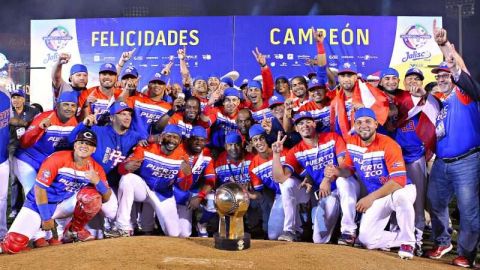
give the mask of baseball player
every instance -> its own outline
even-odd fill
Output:
[[[300,184],[299,180],[293,177],[289,178],[283,182],[276,182],[273,178],[272,167],[273,151],[268,145],[265,136],[265,130],[258,124],[251,126],[249,133],[252,143],[257,152],[250,165],[249,171],[251,182],[255,191],[260,192],[265,188],[272,190],[275,194],[275,198],[271,210],[267,213],[268,223],[268,238],[272,240],[292,241],[296,241],[295,233],[301,231],[300,221],[298,216],[297,205],[308,201],[310,197],[305,188],[299,188]],[[283,165],[287,151],[285,148],[280,154],[280,160]]]
[[[413,206],[416,196],[416,188],[407,177],[405,165],[400,146],[389,137],[376,132],[378,125],[375,113],[369,108],[360,108],[354,114],[354,126],[356,134],[347,140],[347,157],[344,165],[354,168],[366,188],[368,195],[360,199],[356,205],[357,211],[364,213],[361,220],[359,232],[359,240],[367,249],[388,249],[392,247],[401,247],[397,254],[403,259],[413,259],[415,241],[414,226],[415,213]],[[394,211],[400,232],[386,231],[385,227]],[[333,168],[333,174],[342,175],[338,169]]]
[[[173,193],[173,185],[183,190],[187,190],[191,187],[192,181],[192,172],[188,156],[181,144],[181,130],[178,126],[167,125],[162,133],[159,144],[151,144],[145,147],[140,146],[135,149],[133,154],[123,163],[119,166],[119,171],[123,176],[120,181],[118,194],[119,200],[119,205],[117,217],[117,226],[123,235],[129,235],[133,229],[130,215],[132,207],[134,201],[139,202],[147,202],[153,206],[158,219],[163,230],[167,236],[182,237],[189,235],[181,235],[180,222]]]
[[[88,114],[95,114],[104,115],[108,108],[121,94],[122,90],[118,88],[115,88],[115,84],[117,81],[117,72],[114,64],[107,63],[100,66],[99,73],[99,78],[100,86],[95,86],[84,91],[83,90],[78,99],[78,103],[80,110],[79,120],[83,120]]]
[[[299,108],[298,112],[305,111],[309,111],[312,115],[317,123],[317,130],[324,132],[330,132],[330,99],[326,95],[327,90],[325,84],[320,83],[316,80],[312,80],[309,84],[308,89],[309,95],[312,99],[306,103]]]
[[[183,190],[174,186],[174,193],[178,214],[180,219],[181,235],[190,236],[192,228],[192,211],[200,208],[202,202],[206,202],[205,207],[202,207],[202,216],[197,224],[197,228],[199,236],[204,237],[209,237],[206,229],[207,221],[214,216],[216,212],[213,201],[213,194],[209,192],[215,188],[215,177],[214,162],[208,151],[205,147],[208,138],[206,129],[199,126],[194,126],[189,137],[186,141],[185,145],[189,156],[189,160],[192,171],[193,178],[192,185],[189,190]]]
[[[10,112],[10,98],[2,91],[0,91],[0,239],[4,238],[7,231],[6,216],[7,207],[8,187],[9,174],[8,147],[10,134],[9,130]]]
[[[328,165],[343,166],[346,151],[345,144],[341,137],[335,133],[317,133],[315,121],[309,112],[300,112],[294,116],[295,129],[302,137],[302,141],[291,149],[286,156],[285,165],[281,165],[280,156],[286,136],[281,139],[281,134],[273,146],[273,178],[278,182],[284,182],[295,173],[303,177],[310,176],[299,186],[313,185],[315,193],[319,195],[314,202],[315,206],[312,210],[313,228],[313,243],[325,243],[329,242],[341,210],[343,213],[341,221],[341,236],[337,243],[352,246],[356,238],[355,207],[360,188],[358,183],[354,178],[346,176],[340,177],[327,176],[323,172]]]
[[[86,87],[88,83],[88,71],[86,66],[81,64],[75,64],[71,66],[70,70],[70,74],[68,79],[69,83],[65,82],[62,77],[62,69],[63,65],[68,63],[71,58],[71,54],[64,53],[60,53],[57,61],[52,68],[52,83],[54,94],[54,98],[57,99],[62,92],[67,91],[73,91],[76,95],[78,99],[82,91],[87,89]]]
[[[68,217],[73,215],[72,219],[67,225],[63,238],[65,242],[93,240],[93,236],[83,228],[88,222],[100,210],[102,203],[108,201],[112,192],[107,183],[105,174],[101,166],[90,157],[95,150],[96,136],[92,131],[86,131],[78,134],[74,144],[74,150],[60,151],[49,156],[42,165],[36,178],[35,187],[27,194],[26,201],[5,238],[0,244],[0,253],[14,254],[26,249],[30,238],[41,228],[45,230],[52,230],[54,226],[54,219]]]

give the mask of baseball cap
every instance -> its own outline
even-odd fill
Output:
[[[319,88],[326,89],[325,82],[323,80],[313,79],[308,84],[308,91],[310,91]]]
[[[274,95],[269,99],[268,103],[270,108],[271,108],[277,105],[281,105],[285,103],[285,98],[283,96],[279,95]]]
[[[241,135],[236,132],[232,131],[227,134],[225,138],[225,143],[228,144],[241,143],[242,141]]]
[[[194,126],[191,131],[191,137],[199,137],[203,138],[208,139],[208,137],[206,129],[200,126]]]
[[[208,78],[219,78],[218,74],[212,73],[208,75]]]
[[[196,84],[194,83],[199,80],[202,80],[206,82],[208,81],[202,76],[198,76],[194,78],[192,84]]]
[[[25,96],[25,91],[21,89],[15,89],[17,90],[13,90],[11,93],[11,97],[16,96],[26,97]]]
[[[424,76],[422,71],[420,69],[413,67],[415,68],[411,68],[406,72],[405,77],[415,74],[419,76],[422,81],[424,80]]]
[[[435,74],[436,74],[442,71],[447,72],[451,72],[446,62],[441,62],[438,67],[434,68],[431,72]]]
[[[129,107],[126,103],[121,101],[120,102],[116,101],[118,102],[115,102],[110,106],[109,111],[110,115],[114,115],[121,112],[126,110],[132,112],[133,112],[133,109]]]
[[[234,96],[239,98],[240,100],[242,96],[240,91],[235,88],[231,87],[226,89],[225,88],[224,95],[225,97],[230,96]]]
[[[157,72],[150,78],[149,83],[151,83],[155,81],[158,81],[164,83],[162,84],[166,84],[166,81],[164,77],[161,73]]]
[[[57,100],[57,103],[69,102],[76,103],[78,102],[78,97],[76,92],[74,91],[65,91],[61,93]]]
[[[250,80],[252,81],[249,81],[247,85],[249,89],[250,88],[257,88],[261,90],[262,90],[262,86],[260,82],[255,80]]]
[[[111,63],[105,63],[100,66],[99,73],[106,72],[117,74],[117,71],[115,65]]]
[[[356,65],[352,63],[347,62],[342,65],[341,66],[338,71],[338,74],[350,73],[357,74],[357,70]]]
[[[230,87],[233,87],[234,83],[232,79],[229,77],[225,77],[221,79],[221,82],[226,84]]]
[[[260,124],[255,124],[251,126],[249,130],[249,137],[252,138],[255,136],[264,134],[265,132],[265,131]]]
[[[381,71],[380,78],[381,79],[386,76],[394,76],[398,78],[399,76],[399,74],[397,70],[393,68],[389,68],[391,67],[387,68]]]
[[[87,73],[88,75],[88,71],[86,66],[81,64],[76,64],[72,66],[70,70],[70,76],[76,73],[83,72]]]
[[[314,119],[311,113],[307,111],[302,111],[294,115],[293,120],[294,120],[294,124],[297,124],[300,120],[308,118],[313,120]]]
[[[289,82],[288,78],[284,75],[278,75],[280,76],[276,77],[275,82],[276,85],[280,79],[281,80],[282,80],[286,82],[286,83],[290,83]]]
[[[366,80],[369,81],[379,81],[380,79],[380,77],[376,75],[372,74],[371,74],[367,76]]]
[[[376,116],[373,110],[372,109],[363,107],[363,108],[358,109],[355,113],[354,118],[356,120],[361,117],[368,117],[373,118],[376,122]]]
[[[166,125],[162,133],[163,134],[170,133],[175,134],[181,137],[182,137],[182,132],[181,128],[177,126],[172,124],[167,124],[169,125]]]
[[[82,132],[78,133],[75,139],[75,142],[79,141],[83,141],[88,142],[93,146],[96,146],[97,144],[97,138],[96,134],[93,131],[87,130],[83,131],[80,131]]]
[[[126,76],[132,76],[136,78],[138,78],[138,72],[136,68],[132,66],[127,67],[122,73],[121,78],[122,79]]]

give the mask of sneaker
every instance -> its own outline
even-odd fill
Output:
[[[50,246],[55,246],[60,245],[62,244],[62,240],[61,242],[58,238],[52,237],[51,239],[47,240]]]
[[[415,256],[420,257],[422,257],[424,253],[422,247],[420,245],[416,244],[415,247]]]
[[[340,238],[338,240],[338,245],[342,245],[353,246],[355,242],[356,238],[356,236],[355,235],[347,234],[341,234]]]
[[[439,259],[444,255],[451,251],[453,249],[453,245],[451,244],[447,245],[449,246],[437,246],[430,250],[426,252],[426,257],[433,259]]]
[[[40,238],[36,240],[34,240],[33,245],[36,248],[40,248],[49,246],[49,243],[47,241],[43,236],[42,238]]]
[[[457,256],[452,262],[453,265],[462,267],[467,268],[473,267],[475,266],[475,262],[470,262],[467,257],[463,256]]]
[[[64,233],[63,240],[62,238],[63,243],[67,243],[78,242],[78,241],[83,242],[90,241],[95,239],[95,237],[89,233],[86,229],[76,232],[68,230],[67,229]]]
[[[116,228],[108,230],[106,230],[104,232],[104,237],[106,238],[110,238],[127,237],[132,236],[132,231],[130,230],[124,230]]]
[[[208,238],[207,224],[205,223],[201,223],[197,222],[196,226],[198,235],[198,237],[207,238]]]
[[[279,236],[277,240],[280,241],[292,242],[296,241],[296,236],[293,232],[287,231],[285,231]]]
[[[398,254],[401,259],[412,259],[414,256],[414,247],[410,245],[404,244],[402,244],[399,249]]]

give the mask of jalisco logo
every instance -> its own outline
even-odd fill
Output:
[[[409,49],[414,50],[411,52],[407,51],[406,56],[402,58],[402,62],[405,62],[409,60],[417,60],[429,58],[431,54],[428,50],[424,51],[417,51],[421,48],[425,46],[432,37],[428,32],[425,27],[419,24],[415,24],[408,27],[404,34],[400,35],[404,43]]]
[[[44,40],[46,45],[50,50],[55,51],[65,48],[69,41],[73,39],[73,38],[69,33],[68,29],[62,26],[58,26],[52,29],[52,30],[47,36],[43,37],[43,41]]]

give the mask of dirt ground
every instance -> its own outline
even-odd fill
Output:
[[[154,236],[139,236],[81,243],[67,244],[55,247],[36,249],[14,255],[0,255],[0,269],[148,269],[294,269],[372,269],[376,270],[389,269],[399,270],[404,269],[412,270],[417,269],[459,269],[448,264],[450,260],[437,261],[416,257],[410,261],[401,260],[394,252],[371,251],[363,249],[334,245],[315,245],[311,243],[291,243],[272,241],[252,240],[251,248],[243,251],[225,251],[213,249],[213,239],[193,238],[182,239]]]

